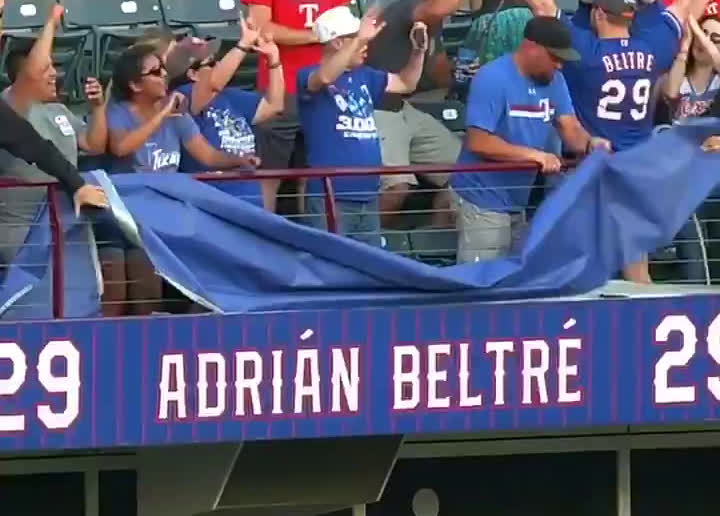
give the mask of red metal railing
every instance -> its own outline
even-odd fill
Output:
[[[254,172],[238,171],[206,172],[194,176],[197,180],[205,182],[254,180],[263,179],[304,179],[323,178],[325,214],[328,231],[336,233],[338,229],[338,217],[331,178],[361,175],[383,175],[426,174],[456,172],[462,173],[477,172],[505,172],[538,170],[537,164],[528,162],[518,163],[492,163],[465,165],[429,165],[377,168],[346,168],[330,169],[326,168],[278,170],[259,170]],[[53,263],[52,270],[52,290],[53,316],[61,319],[64,315],[64,236],[59,205],[59,184],[55,182],[29,183],[13,179],[0,179],[0,188],[35,187],[47,187],[48,195],[47,199],[50,226]],[[565,165],[570,168],[573,163],[569,162]]]

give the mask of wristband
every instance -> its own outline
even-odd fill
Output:
[[[251,53],[252,51],[252,49],[248,47],[243,46],[241,43],[239,43],[234,47],[246,53]]]
[[[278,62],[268,65],[268,70],[272,70],[281,67],[282,65],[281,61],[278,61]]]

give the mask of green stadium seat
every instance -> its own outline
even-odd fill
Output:
[[[398,231],[384,230],[381,235],[384,249],[390,252],[404,256],[408,258],[413,258],[413,255],[411,247],[409,234],[404,231]]]
[[[454,100],[445,100],[434,102],[427,102],[413,101],[412,105],[419,110],[431,115],[442,123],[452,132],[461,132],[465,131],[465,123],[466,105],[461,102]]]
[[[94,35],[93,50],[93,73],[105,83],[109,77],[114,57],[139,38],[148,28],[160,26],[163,22],[162,9],[158,0],[63,0],[63,4],[66,8],[66,13],[64,19],[66,29],[91,29]]]
[[[6,0],[3,19],[2,51],[0,55],[0,87],[4,89],[10,84],[6,68],[7,58],[12,51],[29,49],[34,44],[40,29],[44,26],[52,5],[57,3],[53,0]],[[55,38],[52,58],[58,74],[58,81],[61,91],[61,100],[71,103],[81,100],[83,96],[81,64],[84,56],[84,48],[90,39],[90,32],[86,30],[65,31],[61,29],[57,33]]]
[[[220,57],[234,46],[240,38],[242,33],[239,23],[241,17],[246,15],[248,7],[237,0],[160,0],[165,22],[169,27],[190,29],[195,36],[205,38],[213,38],[221,41]],[[256,84],[257,56],[253,54],[246,57],[241,67],[233,80],[232,85],[248,89],[254,89]]]
[[[458,235],[456,229],[421,228],[408,233],[409,238],[412,251],[416,259],[425,263],[438,266],[447,266],[456,264],[457,245]]]
[[[469,13],[460,12],[448,18],[443,25],[442,37],[444,46],[448,56],[455,56],[459,47],[465,39],[466,36],[469,31],[473,21],[473,16]]]

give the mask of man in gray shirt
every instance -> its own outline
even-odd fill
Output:
[[[98,156],[105,152],[107,144],[107,129],[103,91],[97,80],[88,79],[85,88],[92,113],[92,122],[89,126],[62,104],[57,102],[57,73],[52,63],[51,52],[55,26],[59,18],[50,18],[44,30],[32,48],[11,53],[7,61],[8,72],[12,85],[1,94],[2,99],[31,124],[41,137],[53,143],[67,161],[77,167],[79,150]],[[4,263],[10,263],[25,240],[31,226],[35,221],[40,204],[45,201],[46,188],[0,188],[0,227],[3,233],[0,244],[0,259]],[[4,150],[0,150],[0,160],[3,176],[30,182],[46,182],[54,180],[36,166],[14,156]]]

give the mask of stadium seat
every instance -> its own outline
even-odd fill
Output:
[[[457,11],[457,13],[447,19],[443,25],[443,29],[442,34],[443,42],[447,55],[451,57],[455,56],[459,47],[464,40],[471,27],[473,20],[472,13],[461,11]]]
[[[466,106],[461,102],[454,100],[446,100],[435,102],[424,102],[416,101],[412,102],[413,106],[419,110],[431,115],[440,121],[452,132],[461,132],[465,131],[465,118]]]
[[[55,0],[7,0],[5,4],[3,19],[2,52],[0,56],[0,87],[5,88],[10,84],[6,68],[7,58],[11,52],[21,49],[29,49],[37,38],[39,30],[44,26],[52,5],[56,3]],[[64,31],[60,28],[55,38],[53,52],[53,61],[58,73],[58,83],[61,90],[61,100],[72,103],[83,99],[82,82],[82,62],[84,55],[84,49],[90,37],[90,32],[86,30]]]
[[[148,28],[162,24],[162,9],[158,0],[63,0],[66,10],[64,21],[66,30],[75,29],[91,29],[94,35],[93,48],[93,73],[105,83],[109,77],[113,59],[120,51],[139,38]]]
[[[240,17],[245,16],[248,8],[238,0],[205,0],[201,1],[173,0],[161,0],[161,6],[165,22],[169,27],[189,29],[196,37],[219,39],[222,43],[220,51],[221,56],[233,47],[241,37],[241,29],[239,23]],[[256,82],[257,58],[256,54],[250,54],[245,59],[232,82],[232,86],[237,86],[247,89],[254,89]]]
[[[425,228],[409,232],[410,245],[416,259],[428,264],[438,266],[449,266],[456,264],[457,247],[458,235],[456,230],[450,229]]]

